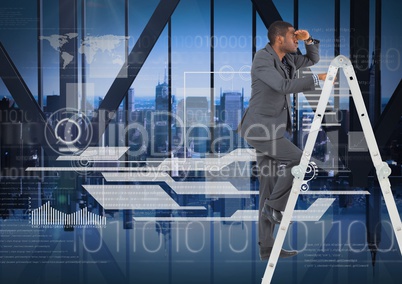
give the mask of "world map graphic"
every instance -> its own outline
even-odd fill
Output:
[[[124,61],[122,52],[115,50],[120,46],[130,37],[113,35],[109,34],[110,35],[94,36],[87,36],[79,42],[78,54],[85,54],[85,60],[87,64],[92,64],[100,53],[106,53],[110,58],[110,62],[113,64],[123,65]],[[79,37],[78,33],[67,33],[63,35],[55,34],[47,36],[41,36],[39,40],[46,40],[55,51],[59,52],[62,62],[62,68],[65,69],[74,59],[75,56],[66,51],[66,45]]]

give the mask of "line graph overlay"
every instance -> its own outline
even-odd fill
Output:
[[[76,212],[69,214],[60,211],[50,206],[50,200],[40,207],[36,208],[31,211],[31,225],[40,227],[45,226],[47,227],[52,226],[81,226],[102,227],[106,226],[106,217],[98,215],[88,211],[86,207]]]

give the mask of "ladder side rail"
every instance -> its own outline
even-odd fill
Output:
[[[293,183],[289,197],[278,232],[277,233],[272,251],[262,280],[262,284],[268,284],[271,282],[273,275],[280,253],[300,191],[303,181],[319,130],[321,126],[323,117],[338,69],[342,68],[347,80],[364,133],[372,160],[375,167],[378,178],[383,195],[390,217],[400,250],[402,254],[402,226],[400,217],[392,194],[391,187],[388,176],[390,175],[391,171],[388,165],[382,161],[378,147],[371,124],[368,117],[364,102],[353,67],[349,59],[344,56],[340,55],[333,60],[330,65],[313,121],[299,165],[291,169],[294,176]]]
[[[299,195],[301,186],[302,186],[303,180],[294,178],[293,184],[283,216],[276,235],[274,243],[264,274],[261,284],[270,284],[275,270],[276,265],[278,261],[280,252],[283,246],[284,241],[287,233],[293,211]]]
[[[374,134],[368,115],[359,85],[352,65],[343,68],[346,79],[347,78],[354,104],[357,111],[358,115],[362,128],[367,144],[373,163],[375,167],[382,166],[382,161],[377,143]]]
[[[339,67],[334,66],[331,64],[328,70],[326,79],[323,86],[319,102],[316,109],[313,121],[310,128],[308,136],[299,165],[292,168],[292,173],[294,177],[292,186],[288,200],[285,209],[275,240],[266,268],[262,281],[262,284],[268,284],[271,282],[276,265],[278,261],[280,252],[282,248],[294,210],[308,165],[310,161],[311,157],[319,131],[320,130],[324,114],[329,100],[336,76]]]

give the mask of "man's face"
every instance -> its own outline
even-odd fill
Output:
[[[297,52],[298,45],[298,41],[296,36],[295,34],[295,30],[293,27],[289,27],[287,32],[285,36],[284,38],[283,36],[282,50],[283,52],[288,53],[292,53]]]

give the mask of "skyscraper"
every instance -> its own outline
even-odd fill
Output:
[[[165,69],[165,73],[164,80],[161,84],[159,81],[155,89],[155,110],[158,111],[168,111],[169,100],[168,91],[168,87],[166,71]]]
[[[134,89],[132,88],[131,87],[128,91],[128,111],[130,115],[135,109]]]
[[[168,114],[169,106],[169,97],[168,92],[169,90],[167,82],[166,69],[163,83],[158,82],[158,83],[155,89],[155,111],[152,115],[151,120],[151,136],[151,148],[151,156],[160,157],[167,157],[169,150],[169,133],[168,135],[169,127],[169,112]]]
[[[209,131],[209,126],[208,103],[207,98],[202,96],[198,96],[194,97],[188,97],[184,100],[179,101],[177,113],[184,125],[181,127],[186,129],[185,135],[187,151],[187,156],[202,155],[209,151],[209,138],[210,136]]]
[[[244,93],[244,88],[241,92],[230,91],[224,92],[221,91],[221,100],[220,111],[219,118],[220,116],[220,121],[225,123],[230,126],[231,130],[236,130],[239,123],[241,119],[243,111]]]
[[[215,140],[219,141],[219,143],[216,143],[214,147],[216,152],[223,153],[229,152],[239,147],[244,147],[244,140],[240,138],[236,130],[237,130],[238,124],[240,123],[243,112],[244,104],[244,88],[241,92],[229,91],[221,92],[220,99],[220,104],[218,112],[218,123],[216,131]]]

